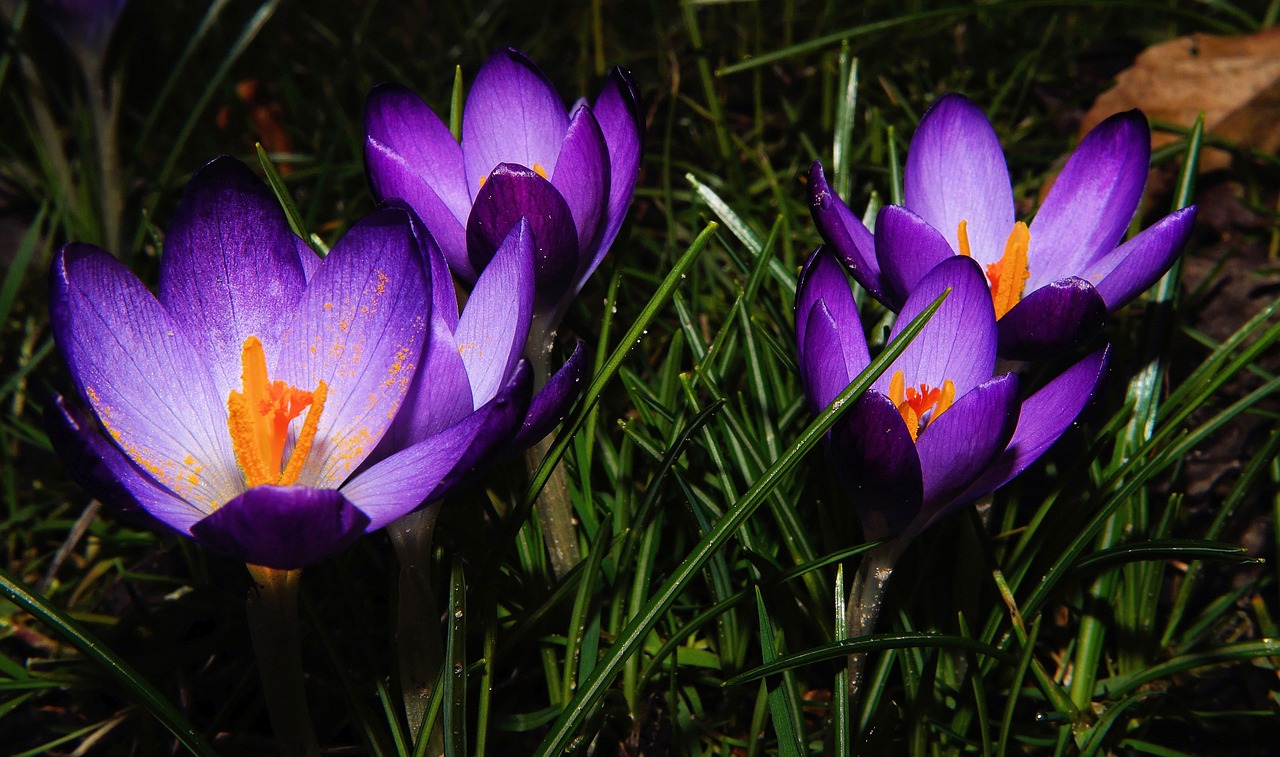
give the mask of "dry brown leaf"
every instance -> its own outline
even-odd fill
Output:
[[[1115,86],[1100,96],[1081,122],[1081,135],[1111,114],[1139,107],[1149,118],[1191,127],[1198,113],[1203,112],[1208,133],[1247,147],[1273,153],[1280,149],[1280,27],[1245,36],[1223,36],[1197,34],[1169,41],[1144,50],[1130,67],[1117,76]],[[1201,155],[1201,171],[1223,168],[1230,164],[1230,155],[1222,150],[1208,149]],[[1156,132],[1151,139],[1154,148],[1178,139],[1174,135]]]

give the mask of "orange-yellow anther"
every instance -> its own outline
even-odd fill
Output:
[[[967,221],[963,220],[959,221],[958,231],[959,255],[967,257],[972,257],[970,244],[967,232]]]
[[[1001,260],[987,266],[986,272],[989,282],[997,319],[1001,318],[1020,301],[1026,281],[1029,277],[1028,265],[1029,231],[1025,223],[1017,221],[1008,239]]]
[[[906,386],[905,375],[902,370],[896,370],[891,378],[889,396],[903,418],[913,441],[917,440],[920,430],[921,422],[926,412],[933,410],[928,422],[933,421],[951,406],[955,398],[955,385],[950,379],[945,379],[941,388],[933,388],[926,384],[920,384],[918,389]]]
[[[289,485],[296,482],[314,439],[327,393],[327,384],[321,381],[313,392],[303,391],[282,381],[269,382],[263,346],[257,337],[249,336],[242,346],[242,391],[231,390],[228,401],[228,425],[237,461],[245,475],[246,485],[250,487],[266,484]],[[282,472],[282,459],[290,422],[310,407],[289,459]]]
[[[543,179],[548,179],[547,174],[543,165],[537,161],[533,163],[532,170]],[[487,181],[488,175],[480,177],[479,186],[483,187]]]

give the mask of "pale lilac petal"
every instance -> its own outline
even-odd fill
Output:
[[[1018,417],[1018,378],[1012,374],[1005,374],[989,380],[956,399],[952,407],[933,420],[920,432],[916,444],[923,476],[924,503],[919,520],[912,526],[919,531],[955,507],[966,502],[956,500],[955,496],[984,471],[994,458],[1005,449],[1014,430]]]
[[[1192,206],[1172,213],[1088,266],[1080,275],[1093,283],[1109,309],[1113,311],[1135,298],[1153,284],[1170,269],[1190,237],[1196,217],[1196,208]]]
[[[277,372],[291,385],[310,392],[323,380],[328,386],[328,394],[320,420],[314,444],[297,482],[306,487],[337,488],[374,449],[397,412],[414,376],[423,346],[429,312],[423,269],[407,213],[391,208],[375,212],[355,225],[335,246],[310,284],[282,338],[281,359]]]
[[[309,282],[313,275],[320,266],[322,259],[308,243],[300,237],[294,236],[294,242],[298,257],[304,272],[305,280]]]
[[[590,109],[584,106],[576,110],[570,122],[554,174],[549,175],[552,184],[564,199],[574,220],[580,250],[588,250],[598,237],[607,202],[610,183],[609,157],[603,134]],[[580,265],[584,265],[590,261],[584,257]]]
[[[380,200],[398,197],[411,205],[440,245],[448,261],[463,279],[474,282],[476,274],[466,254],[465,224],[471,207],[471,194],[466,181],[461,147],[435,113],[412,92],[396,85],[382,85],[370,92],[365,115],[365,163],[375,197]]]
[[[995,364],[997,337],[994,309],[985,278],[972,258],[955,256],[938,264],[921,280],[904,305],[890,333],[891,339],[897,337],[907,324],[950,287],[951,292],[930,321],[899,357],[872,386],[887,396],[893,373],[903,370],[906,386],[924,384],[939,389],[948,378],[955,384],[957,397],[991,378]]]
[[[866,289],[868,293],[887,307],[895,311],[901,307],[902,300],[893,298],[888,292],[882,280],[881,270],[876,257],[875,241],[871,233],[831,188],[826,179],[820,162],[815,161],[812,165],[809,174],[811,213],[820,234],[849,269],[856,281]]]
[[[578,278],[579,289],[608,251],[620,230],[631,202],[640,169],[644,137],[644,122],[642,118],[638,88],[628,72],[620,68],[615,68],[593,106],[593,111],[606,141],[610,164],[610,181],[606,214],[601,232],[589,256],[584,256],[585,269],[580,271]]]
[[[959,252],[958,233],[960,221],[966,221],[972,256],[983,266],[1000,258],[1015,220],[1013,196],[1007,167],[998,137],[983,112],[966,97],[948,93],[937,100],[926,112],[910,144],[904,171],[904,204],[942,234],[955,251]]]
[[[217,394],[211,377],[184,331],[134,275],[110,254],[89,245],[71,244],[62,248],[53,264],[50,315],[55,338],[82,396],[122,450],[161,485],[206,513],[241,492],[244,482],[232,451],[226,421],[226,400]]]
[[[554,373],[532,399],[528,411],[516,436],[508,445],[504,445],[502,449],[518,452],[538,442],[564,419],[569,409],[581,394],[585,387],[587,372],[585,342],[578,340],[573,351],[562,367]]]
[[[1138,111],[1134,110],[1109,117],[1087,134],[1053,184],[1030,227],[1029,273],[1028,288],[1036,288],[1052,280],[1080,273],[1087,262],[1113,249],[1121,240],[1133,217],[1142,193],[1149,167],[1150,136],[1146,118]]]
[[[1029,360],[1042,360],[1085,345],[1100,333],[1107,320],[1107,308],[1097,290],[1081,278],[1069,277],[1048,284],[1031,292],[1000,319],[997,325],[1000,355],[1008,359]]]
[[[926,274],[936,265],[956,254],[939,231],[928,224],[922,218],[903,207],[890,205],[881,209],[877,217],[875,239],[876,253],[885,285],[896,300],[904,302]]]
[[[805,329],[806,337],[804,348],[799,354],[801,378],[812,412],[816,413],[827,407],[836,396],[847,387],[855,373],[851,374],[846,367],[847,361],[842,349],[840,332],[841,325],[837,324],[824,301],[819,300],[809,312]]]
[[[532,230],[526,220],[521,218],[483,271],[465,306],[456,330],[456,342],[470,381],[473,402],[476,407],[489,401],[506,382],[515,364],[519,361],[528,337],[534,298],[534,270]]]
[[[533,381],[528,364],[522,361],[511,374],[508,381],[489,402],[477,409],[474,415],[480,420],[468,447],[454,464],[452,468],[426,497],[427,502],[436,501],[476,479],[477,475],[490,466],[506,459],[509,454],[519,451],[512,446],[519,435],[519,429],[529,407]]]
[[[250,564],[283,570],[302,568],[341,552],[363,535],[370,519],[337,490],[292,486],[261,485],[251,488],[193,526],[190,531],[198,541],[209,548]]]
[[[834,425],[829,438],[829,454],[834,468],[857,510],[866,540],[877,540],[894,536],[906,529],[915,518],[922,504],[922,472],[916,448],[898,410],[887,396],[870,390]]]
[[[469,219],[467,231],[469,255],[476,270],[482,270],[522,216],[528,221],[533,231],[535,253],[536,309],[543,310],[555,306],[573,284],[578,261],[577,237],[571,213],[563,198],[550,182],[525,167],[503,164],[494,169],[477,198]]]
[[[140,469],[100,432],[92,421],[60,395],[54,393],[45,409],[45,427],[51,446],[65,464],[67,472],[91,496],[99,500],[128,521],[140,527],[165,529],[185,533],[191,525],[206,515],[193,505],[175,496]]]
[[[1110,347],[1108,346],[1079,361],[1026,400],[1022,405],[1018,423],[1008,446],[996,459],[987,471],[958,497],[958,501],[972,501],[1006,484],[1037,460],[1073,423],[1095,394],[1106,374]]]
[[[803,354],[806,349],[806,328],[810,312],[818,302],[824,302],[837,330],[847,376],[856,376],[871,361],[858,312],[847,278],[829,247],[822,246],[807,261],[799,279],[795,319],[798,353]]]
[[[478,196],[481,181],[500,163],[515,163],[535,170],[541,168],[545,176],[552,176],[570,122],[563,102],[546,76],[532,60],[512,48],[496,50],[478,72],[465,104],[462,128],[462,141],[467,185],[472,197]]]
[[[228,392],[240,386],[242,344],[248,336],[256,336],[266,345],[274,345],[284,316],[293,309],[305,288],[304,268],[297,249],[297,241],[273,192],[243,164],[225,155],[207,164],[192,177],[167,233],[160,268],[158,298],[196,349],[186,360],[199,360],[212,374],[217,395],[225,400]]]

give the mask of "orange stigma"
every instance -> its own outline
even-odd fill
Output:
[[[313,392],[303,391],[280,380],[269,382],[263,346],[257,337],[249,336],[242,346],[242,391],[231,390],[228,401],[228,425],[237,462],[244,473],[247,487],[252,487],[266,484],[291,485],[296,482],[314,440],[327,392],[327,384],[321,380]],[[289,458],[282,471],[282,459],[290,422],[310,407]]]
[[[891,378],[889,397],[897,408],[907,426],[913,442],[917,440],[921,429],[923,415],[932,409],[929,422],[933,421],[953,404],[955,397],[955,385],[950,379],[946,379],[940,388],[934,388],[922,383],[918,389],[906,386],[905,375],[902,370],[896,370]]]
[[[1005,249],[999,261],[986,266],[986,274],[989,284],[997,319],[1001,318],[1020,301],[1029,273],[1028,269],[1029,229],[1025,223],[1017,221],[1007,240]],[[967,221],[961,220],[958,226],[958,255],[972,257],[967,231]]]
[[[539,162],[535,162],[531,168],[537,175],[544,179],[548,178],[544,167]],[[483,187],[487,181],[488,175],[480,177],[479,186]]]

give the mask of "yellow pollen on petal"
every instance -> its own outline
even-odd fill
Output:
[[[900,413],[913,441],[917,440],[925,414],[932,410],[929,420],[930,424],[953,404],[956,390],[953,382],[949,379],[945,379],[941,388],[934,388],[922,383],[918,388],[906,386],[905,377],[903,370],[898,370],[891,376],[889,397]]]
[[[967,220],[960,220],[958,228],[959,255],[972,258],[970,244],[967,232]]]
[[[285,485],[295,483],[313,441],[327,392],[327,385],[322,380],[313,392],[304,391],[279,380],[271,382],[268,377],[264,352],[260,339],[249,335],[242,347],[242,391],[230,391],[228,401],[228,427],[237,461],[243,472],[248,487],[270,484]],[[309,407],[309,411],[285,470],[281,472],[282,459],[290,422]]]
[[[1017,221],[1008,239],[1005,249],[999,261],[987,266],[986,272],[989,282],[997,319],[1001,318],[1020,301],[1026,281],[1029,277],[1028,265],[1029,231],[1025,223]]]

